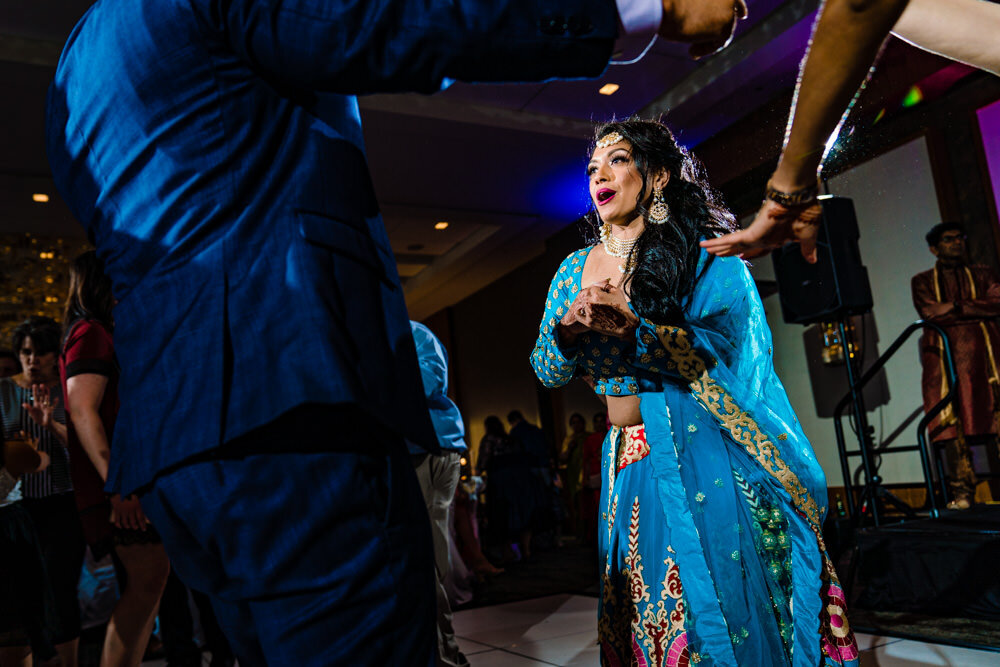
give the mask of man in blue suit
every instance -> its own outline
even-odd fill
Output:
[[[107,483],[108,491],[139,494],[183,580],[210,595],[242,665],[431,664],[434,644],[434,574],[427,518],[403,438],[436,451],[400,284],[367,171],[356,94],[386,91],[438,91],[451,80],[498,81],[598,76],[609,59],[621,21],[627,31],[655,30],[702,53],[724,45],[744,10],[740,0],[424,0],[98,0],[81,20],[66,43],[48,99],[48,150],[56,184],[96,246],[115,288],[116,352],[121,366],[121,402]]]

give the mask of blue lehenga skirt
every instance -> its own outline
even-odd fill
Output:
[[[676,463],[691,514],[680,520],[663,507],[662,476],[656,476],[644,425],[611,428],[604,442],[599,527],[601,594],[598,631],[603,665],[651,667],[697,664],[756,667],[792,665],[795,648],[791,605],[795,556],[789,522],[795,511],[777,489],[774,480],[704,410],[681,408],[682,424],[671,418]],[[815,581],[816,596],[824,595],[824,633],[816,636],[825,665],[857,665],[857,649],[843,613],[843,594],[835,583]],[[696,533],[712,581],[690,580],[699,573],[684,572],[677,551],[693,547],[686,543]],[[692,609],[686,587],[697,585],[703,602],[707,585],[713,603]],[[724,655],[713,655],[703,634],[712,634],[716,643],[721,633],[729,634]],[[695,533],[678,525],[678,521],[693,521]]]

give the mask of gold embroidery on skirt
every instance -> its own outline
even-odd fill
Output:
[[[668,655],[673,655],[679,664],[692,659],[685,634],[685,607],[678,565],[669,556],[663,561],[667,568],[662,584],[659,599],[652,603],[649,587],[644,580],[644,568],[639,547],[640,502],[637,495],[633,500],[628,527],[628,548],[620,574],[619,588],[612,582],[609,562],[602,577],[602,611],[598,627],[599,641],[622,658],[631,658],[635,647],[642,646],[649,657],[648,667],[661,667],[668,663]],[[672,553],[673,549],[668,545],[667,550]]]

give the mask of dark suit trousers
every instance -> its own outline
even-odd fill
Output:
[[[145,511],[160,532],[176,572],[188,585],[209,595],[241,666],[433,665],[435,642],[435,577],[428,519],[408,453],[400,439],[363,424],[351,427],[347,416],[322,406],[300,408],[197,461],[160,476],[141,498]]]

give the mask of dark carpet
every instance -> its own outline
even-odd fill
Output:
[[[921,640],[930,642],[985,649],[1000,650],[1000,632],[995,621],[980,619],[954,618],[943,618],[900,612],[864,610],[856,607],[848,611],[852,628],[856,632]]]

